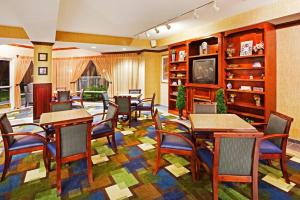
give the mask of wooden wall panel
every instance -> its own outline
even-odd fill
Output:
[[[52,84],[50,83],[37,83],[33,85],[33,119],[39,119],[41,114],[50,111],[50,105],[52,94]]]

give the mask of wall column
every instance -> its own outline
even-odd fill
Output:
[[[52,65],[52,49],[53,43],[32,42],[34,46],[34,58],[33,81],[33,119],[39,119],[41,114],[50,111],[50,104],[52,96],[52,83],[51,79]]]

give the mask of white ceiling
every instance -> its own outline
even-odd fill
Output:
[[[75,32],[117,36],[133,37],[138,33],[145,31],[149,28],[166,21],[204,4],[212,0],[108,0],[11,0],[0,0],[0,25],[23,27],[27,33],[31,41],[50,42],[54,42],[56,30],[71,32]],[[200,18],[196,20],[192,14],[182,17],[170,23],[172,27],[170,31],[164,26],[159,27],[160,33],[156,34],[154,30],[150,31],[151,38],[158,39],[182,32],[187,29],[217,21],[276,1],[277,0],[217,0],[218,6],[221,9],[217,12],[212,8],[212,4],[198,10]],[[128,50],[134,50],[127,47],[107,45],[96,45],[99,51],[118,51],[119,49],[128,48]],[[78,47],[90,48],[93,44],[76,44],[72,43]]]

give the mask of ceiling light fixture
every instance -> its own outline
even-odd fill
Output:
[[[220,7],[218,7],[217,2],[217,0],[215,0],[213,6],[213,7],[215,11],[219,11],[220,9]]]
[[[159,31],[157,27],[156,26],[155,31],[158,35],[159,33]]]
[[[124,47],[124,48],[121,49],[124,51],[128,50]]]
[[[98,47],[94,46],[91,46],[92,49],[96,49]]]
[[[197,11],[196,8],[193,13],[195,19],[199,19],[200,17],[200,16]]]
[[[148,31],[153,30],[153,29],[157,32],[159,26],[166,26],[166,27],[169,31],[171,28],[171,27],[170,23],[173,22],[182,17],[193,13],[194,11],[194,14],[195,18],[199,18],[201,16],[197,13],[197,9],[198,10],[209,5],[213,4],[213,8],[217,11],[221,9],[217,6],[216,0],[211,0],[191,10],[185,12],[170,19],[154,26],[147,29],[134,35],[136,37],[142,34],[145,34],[147,37],[148,38],[150,37]]]

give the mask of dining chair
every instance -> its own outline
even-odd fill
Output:
[[[287,165],[286,150],[290,127],[291,127],[291,123],[293,122],[293,118],[278,112],[271,112],[268,121],[267,125],[264,131],[264,136],[261,143],[260,148],[260,160],[280,159],[280,163],[282,172],[284,178],[287,183],[290,183],[287,171]]]
[[[47,159],[48,157],[47,165],[47,169],[50,171],[51,158],[54,158],[56,165],[56,175],[57,179],[56,181],[57,191],[60,195],[62,191],[61,174],[61,169],[63,164],[82,159],[86,157],[87,165],[87,174],[89,183],[92,184],[93,180],[92,175],[91,147],[91,126],[92,120],[76,123],[71,122],[58,125],[55,126],[55,141],[47,144]]]
[[[140,100],[140,104],[139,102],[136,107],[136,111],[139,111],[139,117],[141,112],[142,111],[149,111],[151,112],[151,116],[153,116],[154,112],[155,97],[156,95],[157,94],[153,93],[152,98],[147,98]]]
[[[191,166],[191,170],[193,181],[195,181],[196,177],[196,170],[195,172],[196,164],[196,151],[189,128],[183,124],[176,122],[164,122],[167,124],[171,123],[172,124],[176,124],[184,128],[185,132],[180,133],[176,132],[163,130],[162,124],[159,115],[158,110],[156,109],[153,116],[153,119],[155,126],[157,145],[157,151],[156,164],[154,170],[154,174],[156,175],[160,167],[160,164],[161,154],[166,153],[171,153],[190,157]]]
[[[103,113],[104,113],[107,111],[109,104],[109,100],[110,102],[109,97],[107,92],[104,92],[102,93],[101,94],[103,105]],[[104,120],[105,115],[104,114],[102,120],[103,118]]]
[[[30,106],[28,105],[33,104],[33,83],[31,83],[27,84],[25,87],[24,85],[25,97],[25,107]]]
[[[132,115],[132,111],[133,113],[136,109],[136,107],[135,106],[131,106],[131,96],[114,96],[115,102],[118,106],[118,116],[120,115],[127,116],[129,123],[129,127],[131,127]],[[137,117],[135,112],[135,118]]]
[[[63,111],[67,110],[71,110],[72,108],[72,101],[65,101],[63,102],[50,102],[50,111],[53,112]]]
[[[251,133],[225,132],[215,132],[214,135],[214,148],[213,152],[206,148],[201,148],[197,149],[197,168],[196,166],[197,176],[199,176],[201,164],[212,173],[212,183],[213,199],[216,200],[218,199],[218,186],[219,182],[231,182],[252,183],[252,199],[257,200],[258,198],[258,172],[259,152],[259,148],[260,140],[264,133],[258,132]]]
[[[84,89],[81,89],[78,96],[78,94],[76,94],[76,95],[71,97],[71,101],[75,102],[79,102],[80,103],[82,107],[84,107],[83,102]]]
[[[141,91],[143,90],[139,89],[129,89],[129,94],[141,94]]]
[[[118,105],[110,101],[108,103],[108,108],[107,113],[99,113],[92,116],[95,117],[101,115],[105,116],[105,119],[99,122],[93,122],[92,127],[92,139],[97,139],[103,137],[107,137],[108,143],[111,145],[109,136],[112,136],[112,141],[114,150],[117,151],[117,147],[115,139],[115,129],[116,121],[118,110]]]
[[[1,181],[3,181],[8,170],[10,165],[11,160],[13,155],[16,155],[26,153],[30,153],[34,151],[43,150],[43,158],[46,166],[47,162],[46,155],[46,137],[45,139],[46,130],[42,127],[36,124],[32,123],[27,123],[12,125],[8,119],[6,114],[2,114],[0,117],[0,126],[1,134],[3,139],[4,147],[5,160],[4,161],[4,166],[2,174]],[[35,133],[27,131],[25,132],[15,132],[12,127],[21,127],[23,126],[35,126],[40,128],[40,131]]]
[[[70,91],[57,91],[57,101],[59,102],[63,102],[71,100],[70,99]]]
[[[140,103],[141,99],[140,101],[140,98],[132,98],[131,101],[131,105],[134,106],[135,106]],[[129,89],[129,94],[141,94],[142,90],[140,89]]]

